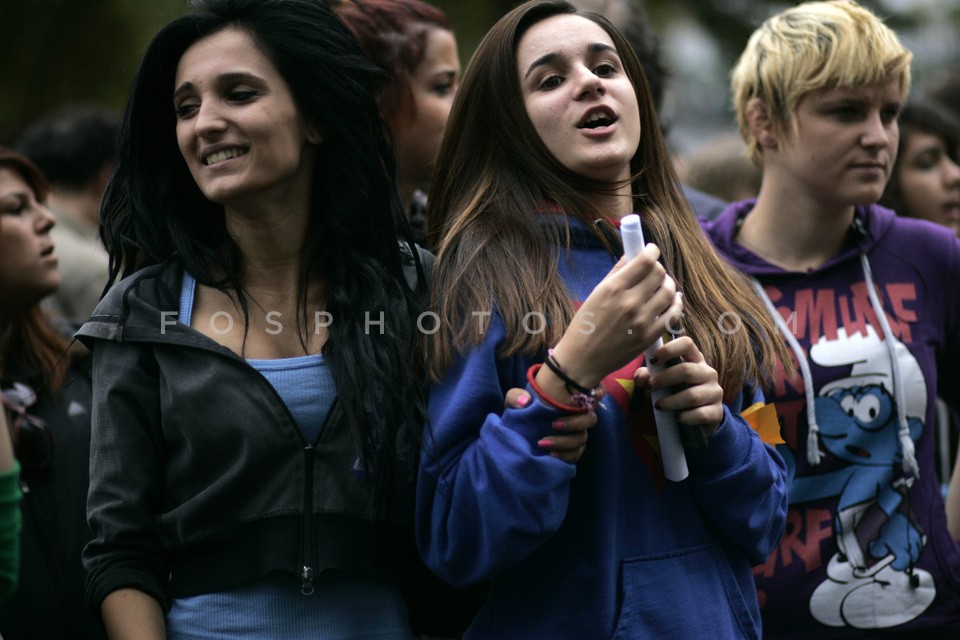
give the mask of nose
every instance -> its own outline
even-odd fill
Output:
[[[893,141],[899,139],[899,132],[896,120],[893,120],[885,122],[882,114],[878,111],[870,114],[867,118],[865,124],[866,128],[861,137],[861,143],[864,147],[873,148],[881,148],[888,145]]]
[[[960,188],[960,166],[951,158],[947,157],[945,160],[945,167],[944,174],[946,186],[953,188]]]
[[[35,228],[37,233],[41,235],[47,234],[56,224],[56,216],[44,205],[38,203],[36,208],[37,214],[35,217]]]
[[[605,91],[604,85],[602,79],[595,74],[592,70],[582,65],[574,72],[576,75],[575,81],[577,82],[577,96],[579,100],[594,95],[604,95]]]
[[[201,103],[199,107],[194,121],[195,131],[198,136],[205,137],[223,131],[225,127],[225,121],[220,110],[215,102],[208,100]]]

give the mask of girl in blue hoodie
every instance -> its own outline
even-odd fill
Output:
[[[739,414],[761,398],[752,383],[771,374],[777,346],[776,329],[747,283],[714,254],[679,189],[641,68],[622,36],[603,18],[578,11],[562,0],[535,0],[510,12],[487,34],[473,58],[456,98],[431,189],[430,225],[439,254],[433,282],[430,364],[434,375],[417,495],[417,543],[429,567],[454,584],[488,583],[488,599],[468,631],[467,638],[758,638],[759,615],[750,566],[763,559],[781,535],[785,505],[783,462]],[[658,404],[707,444],[686,450],[690,476],[679,482],[665,481],[648,389],[672,389]],[[620,259],[619,220],[631,211],[640,213],[650,245],[631,261]],[[652,376],[640,356],[662,333],[685,330],[651,355],[659,362],[680,361]],[[526,385],[533,400],[522,408],[502,410],[505,391]],[[561,417],[594,411],[598,422],[590,431],[565,427]],[[751,319],[737,327],[724,324],[736,311]]]
[[[850,0],[802,4],[770,18],[753,35],[731,77],[740,128],[752,158],[764,171],[759,198],[731,205],[709,231],[720,252],[752,278],[793,352],[785,367],[802,373],[794,383],[781,379],[765,391],[780,412],[786,444],[780,448],[789,469],[787,527],[781,543],[755,572],[766,639],[939,638],[960,637],[960,548],[948,533],[934,459],[935,398],[939,395],[952,407],[959,407],[960,348],[960,242],[950,230],[925,221],[904,218],[875,205],[887,184],[898,150],[898,113],[909,89],[911,55],[877,17]]]

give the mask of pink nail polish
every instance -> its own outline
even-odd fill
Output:
[[[552,421],[551,426],[555,429],[563,429],[565,425],[563,421],[559,419]]]
[[[538,441],[537,445],[542,448],[547,448],[553,445],[553,441],[549,439],[545,438]]]
[[[531,399],[529,395],[522,395],[518,397],[517,402],[520,408],[526,408],[530,403]]]

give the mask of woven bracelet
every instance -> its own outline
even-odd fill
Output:
[[[592,409],[588,406],[576,405],[566,405],[556,400],[547,394],[535,381],[535,377],[538,371],[542,368],[543,364],[538,363],[531,366],[527,372],[527,378],[531,387],[544,403],[552,407],[568,413],[586,413]]]

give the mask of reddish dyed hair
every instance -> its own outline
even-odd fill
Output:
[[[412,117],[413,101],[411,86],[411,76],[423,59],[425,54],[427,36],[434,29],[441,29],[452,32],[452,26],[445,14],[439,9],[421,0],[333,0],[330,4],[357,40],[364,52],[390,76],[381,87],[379,96],[381,112],[385,120],[394,125],[403,117]]]
[[[65,355],[68,345],[66,340],[53,330],[39,303],[32,306],[24,313],[12,321],[10,339],[3,360],[14,364],[25,371],[39,371],[53,391],[60,389],[65,373]],[[23,155],[6,148],[0,147],[0,169],[7,169],[16,172],[29,186],[38,202],[45,203],[49,192],[49,186],[47,180],[35,165]]]

